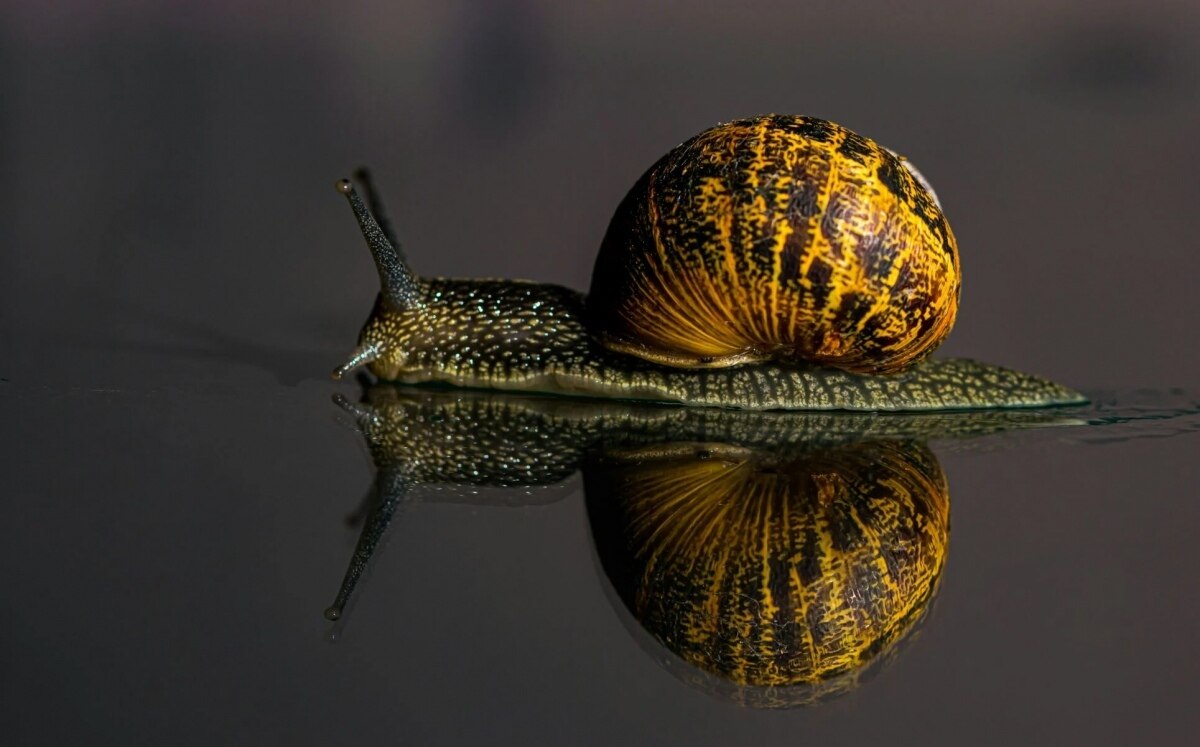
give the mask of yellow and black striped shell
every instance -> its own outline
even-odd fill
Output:
[[[809,686],[791,695],[775,694],[785,702],[806,702],[809,692],[823,697],[853,687],[859,673],[912,629],[933,596],[945,559],[949,536],[949,500],[946,479],[930,449],[916,442],[877,440],[812,449],[790,456],[725,444],[681,443],[606,453],[597,467],[584,470],[587,500],[601,562],[630,612],[652,636],[690,664],[737,686],[756,688]]]
[[[640,179],[617,209],[596,260],[587,309],[597,335],[608,347],[660,363],[685,367],[716,367],[770,359],[812,362],[860,373],[895,373],[924,358],[948,335],[955,319],[961,279],[956,242],[932,189],[906,161],[876,143],[834,123],[812,117],[769,115],[715,126],[671,150]]]

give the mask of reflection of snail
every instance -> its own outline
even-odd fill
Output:
[[[1051,405],[1083,401],[1079,394],[1038,377],[968,360],[923,360],[950,332],[956,312],[961,278],[955,241],[932,190],[906,160],[840,126],[811,117],[767,116],[715,126],[670,151],[637,182],[615,213],[598,255],[589,296],[558,286],[507,280],[421,279],[410,270],[365,174],[369,211],[346,179],[337,186],[349,199],[380,272],[381,292],[355,352],[335,376],[365,364],[382,379],[409,383],[439,381],[464,386],[665,401],[757,409],[922,410]]]
[[[376,503],[329,617],[339,618],[394,509],[412,487],[435,485],[530,487],[560,483],[581,468],[601,561],[631,611],[657,640],[691,664],[743,687],[758,688],[845,680],[907,632],[931,597],[944,557],[949,523],[945,482],[933,456],[920,442],[931,437],[971,436],[1010,428],[1059,422],[1060,415],[1031,409],[928,414],[768,413],[709,408],[678,408],[449,390],[405,389],[379,384],[369,389],[364,404],[339,403],[357,419],[378,470]]]

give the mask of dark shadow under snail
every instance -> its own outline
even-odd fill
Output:
[[[957,243],[932,188],[907,160],[839,125],[812,117],[770,115],[718,125],[674,148],[646,172],[620,204],[599,250],[588,295],[559,286],[512,280],[421,278],[411,271],[365,171],[359,173],[370,208],[361,201],[349,179],[337,183],[353,209],[377,266],[382,288],[354,352],[335,377],[365,365],[382,380],[753,409],[832,410],[933,410],[1051,406],[1084,402],[1080,393],[1034,375],[966,359],[931,359],[927,356],[949,335],[957,310],[961,279]]]
[[[418,488],[444,486],[531,488],[560,484],[581,469],[598,559],[622,604],[664,651],[657,658],[682,678],[752,705],[784,705],[805,702],[852,688],[863,671],[911,632],[935,593],[948,544],[949,504],[946,480],[925,439],[976,436],[1004,430],[1065,422],[1058,411],[1009,410],[916,414],[797,413],[668,407],[471,391],[406,388],[382,384],[368,388],[362,403],[338,402],[353,415],[366,440],[377,470],[371,505],[358,546],[329,618],[340,618],[394,511]],[[708,688],[699,672],[718,684]]]

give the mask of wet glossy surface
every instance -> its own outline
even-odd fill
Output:
[[[664,744],[1190,744],[1199,725],[1200,607],[1193,583],[1200,568],[1200,438],[1195,417],[1160,417],[1193,406],[1200,386],[1195,193],[1198,14],[1177,4],[1017,4],[1005,15],[935,7],[921,12],[826,8],[805,14],[769,1],[743,16],[683,5],[668,11],[561,10],[557,4],[508,2],[501,11],[311,7],[285,19],[269,11],[94,11],[82,2],[51,18],[29,5],[0,15],[0,142],[8,175],[0,190],[0,452],[2,460],[0,722],[7,743],[159,743]],[[335,392],[357,401],[358,386],[326,378],[350,349],[374,292],[371,264],[332,181],[363,160],[373,164],[414,263],[422,273],[528,277],[585,288],[594,252],[614,206],[644,168],[681,139],[715,121],[773,110],[829,116],[906,153],[937,188],[960,241],[965,279],[959,325],[942,351],[1031,370],[1100,395],[1085,419],[1109,423],[929,442],[950,487],[950,540],[938,592],[923,622],[892,659],[858,687],[812,708],[749,709],[702,685],[634,621],[607,579],[594,546],[579,477],[533,493],[425,490],[400,510],[342,621],[324,620],[357,541],[354,516],[372,482],[372,462],[351,418],[330,401]],[[823,28],[800,67],[785,40],[800,21]]]

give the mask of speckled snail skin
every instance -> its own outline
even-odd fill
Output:
[[[811,117],[769,115],[717,125],[676,147],[649,169],[618,207],[597,257],[590,294],[526,281],[419,278],[410,270],[367,176],[360,172],[370,211],[347,179],[337,183],[350,202],[377,265],[382,288],[355,352],[334,377],[365,364],[380,379],[404,383],[443,382],[452,385],[754,409],[926,410],[1048,406],[1084,402],[1077,392],[1035,376],[971,360],[926,358],[948,335],[956,315],[961,277],[956,242],[935,195],[917,171],[894,153],[836,124]]]

